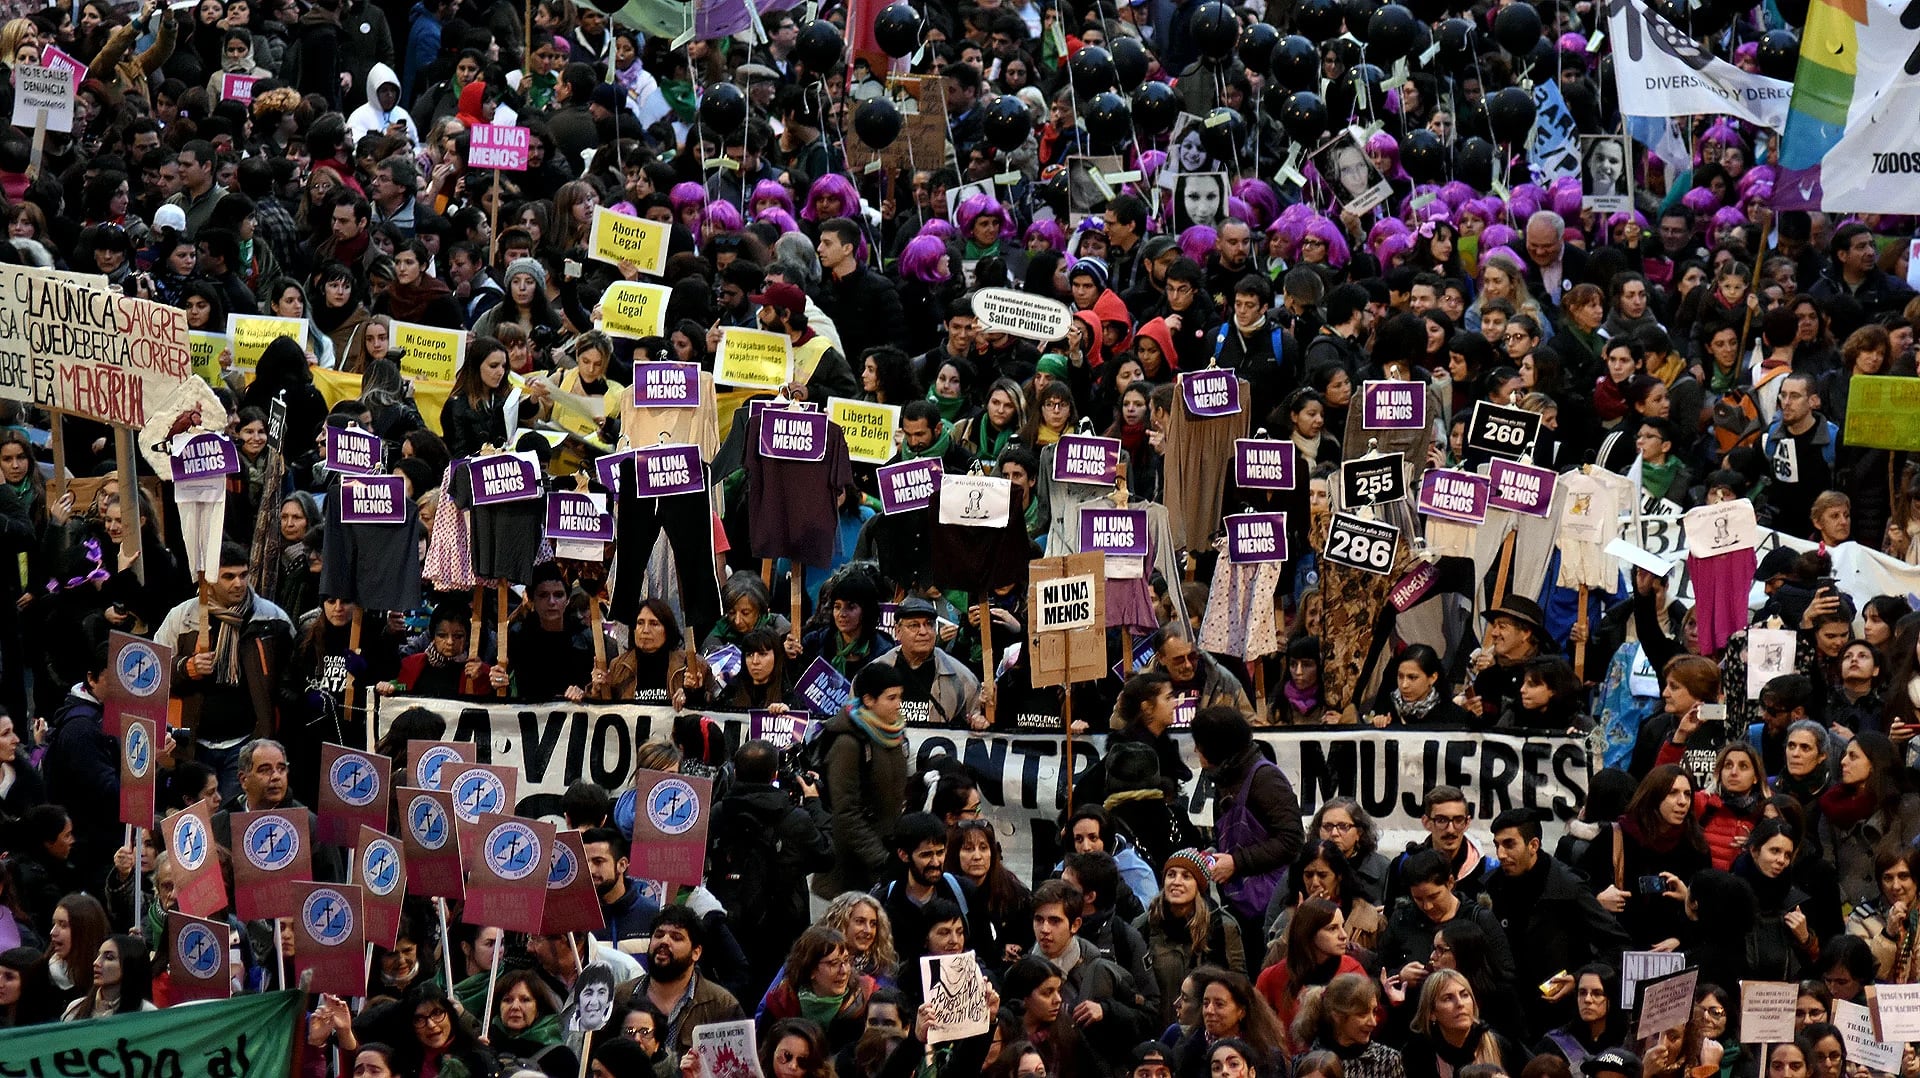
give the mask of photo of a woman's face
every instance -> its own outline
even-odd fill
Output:
[[[1371,187],[1371,171],[1366,156],[1358,146],[1349,140],[1335,147],[1329,152],[1334,182],[1348,199],[1357,197]]]
[[[1189,225],[1215,225],[1220,218],[1223,199],[1221,180],[1213,175],[1204,174],[1182,178],[1181,195],[1182,209]]]
[[[1613,140],[1593,142],[1585,164],[1588,192],[1595,194],[1619,194],[1625,173],[1625,161],[1620,143]]]
[[[1210,159],[1201,142],[1201,129],[1199,124],[1192,124],[1177,142],[1177,154],[1180,171],[1185,172],[1205,171]]]

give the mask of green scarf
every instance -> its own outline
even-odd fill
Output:
[[[1001,241],[997,241],[990,247],[981,247],[969,238],[963,250],[963,261],[974,261],[989,257],[1000,257],[1003,253],[1003,245]]]
[[[867,656],[870,638],[863,636],[849,642],[840,642],[840,634],[835,629],[836,651],[830,663],[842,676],[848,676],[849,661]]]
[[[941,458],[950,449],[952,428],[948,423],[942,422],[938,437],[924,450],[913,450],[902,441],[900,452],[902,461],[931,458]]]
[[[903,748],[905,743],[904,732],[904,719],[897,715],[890,724],[885,724],[865,706],[856,706],[850,710],[849,716],[856,728],[863,732],[877,744],[884,748]]]
[[[1005,430],[996,429],[987,415],[983,414],[976,420],[977,443],[979,447],[978,458],[990,465],[996,462],[1016,432],[1011,426]]]
[[[824,1028],[837,1016],[846,998],[846,993],[836,996],[822,996],[808,989],[803,988],[796,991],[802,1017]]]
[[[1658,498],[1664,498],[1676,477],[1680,467],[1680,461],[1675,457],[1670,455],[1664,463],[1656,464],[1642,460],[1642,485],[1648,495]]]
[[[935,404],[945,425],[950,426],[958,421],[960,414],[967,407],[967,399],[963,396],[952,398],[946,398],[939,395],[936,390],[929,389],[926,399]]]

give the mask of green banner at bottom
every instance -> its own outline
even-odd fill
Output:
[[[301,1012],[300,992],[286,991],[204,1003],[184,1004],[160,1010],[76,1022],[58,1023],[0,1031],[0,1078],[55,1078],[59,1076],[109,1076],[113,1078],[284,1078],[292,1071],[294,1038]]]

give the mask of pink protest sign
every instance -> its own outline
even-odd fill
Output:
[[[41,62],[42,66],[68,72],[76,89],[85,76],[88,67],[76,58],[53,45],[48,45],[43,50]]]
[[[251,105],[253,94],[253,87],[258,77],[253,75],[234,73],[223,73],[221,81],[221,100],[231,100]]]
[[[480,124],[471,128],[468,167],[523,171],[529,168],[530,133],[527,127],[495,124]]]

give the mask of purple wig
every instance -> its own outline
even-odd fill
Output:
[[[1316,214],[1307,221],[1301,235],[1303,239],[1309,236],[1326,241],[1328,248],[1328,264],[1337,269],[1344,268],[1352,255],[1344,235],[1338,226],[1323,216]],[[1297,247],[1289,260],[1298,261]]]
[[[1737,66],[1757,61],[1758,42],[1748,41],[1736,46],[1734,53],[1734,61]]]
[[[1514,220],[1523,221],[1546,206],[1546,191],[1533,183],[1525,183],[1512,188],[1508,202]]]
[[[1488,225],[1479,238],[1479,248],[1482,253],[1481,263],[1484,264],[1487,256],[1496,248],[1511,248],[1520,240],[1520,233],[1511,226],[1496,222]]]
[[[1230,196],[1228,200],[1228,216],[1242,222],[1249,222],[1252,217],[1252,208],[1248,203],[1236,196]]]
[[[1387,166],[1382,172],[1388,180],[1406,180],[1411,179],[1400,164],[1400,147],[1394,136],[1382,131],[1377,132],[1368,139],[1365,145],[1365,150],[1370,160],[1377,154],[1385,158]]]
[[[1765,185],[1770,192],[1777,181],[1777,168],[1771,165],[1757,165],[1745,171],[1735,185],[1740,201],[1745,201],[1753,197],[1753,188],[1757,185]]]
[[[1249,223],[1258,230],[1263,230],[1279,216],[1280,210],[1279,200],[1271,186],[1253,177],[1245,177],[1233,185],[1232,195],[1246,203]]]
[[[1178,236],[1178,246],[1182,255],[1200,265],[1205,265],[1209,253],[1218,245],[1218,232],[1211,227],[1203,225],[1192,225],[1185,230]]]
[[[1396,259],[1404,258],[1412,251],[1414,244],[1413,236],[1396,233],[1382,238],[1375,248],[1375,254],[1383,270],[1393,267]]]
[[[773,224],[782,234],[799,231],[799,225],[788,211],[778,208],[769,208],[758,215],[755,221]]]
[[[991,194],[977,193],[964,199],[954,216],[962,236],[970,236],[975,222],[983,215],[994,216],[1002,222],[1002,235],[1011,238],[1014,230],[1013,222],[1005,207]]]
[[[1610,235],[1613,230],[1630,223],[1637,225],[1643,233],[1649,231],[1649,225],[1645,216],[1636,210],[1615,212],[1607,218],[1606,225]]]
[[[1548,195],[1549,207],[1567,221],[1577,220],[1580,216],[1582,200],[1581,182],[1575,177],[1560,177],[1550,183]]]
[[[1066,231],[1057,219],[1047,219],[1032,222],[1027,228],[1022,238],[1023,247],[1029,245],[1036,238],[1044,239],[1049,250],[1062,251],[1066,249]]]
[[[1710,187],[1697,187],[1685,192],[1680,202],[1698,217],[1707,216],[1722,204]]]
[[[960,239],[960,232],[951,222],[942,218],[935,218],[924,223],[916,234],[920,236],[933,236],[944,241],[956,241]]]
[[[1711,228],[1715,231],[1725,228],[1737,228],[1744,227],[1748,222],[1746,217],[1741,210],[1731,206],[1727,206],[1716,210],[1711,219]]]
[[[724,200],[716,199],[707,204],[702,220],[703,233],[710,234],[714,231],[736,231],[744,227],[744,221],[738,208],[732,203]]]
[[[1448,204],[1436,197],[1415,209],[1413,203],[1422,193],[1431,193],[1433,189],[1429,187],[1424,191],[1416,188],[1414,194],[1410,195],[1403,211],[1403,217],[1411,223],[1416,224],[1434,220],[1451,221],[1453,214]]]
[[[805,206],[800,213],[801,219],[817,223],[824,219],[815,208],[821,197],[837,197],[842,206],[838,213],[827,216],[853,216],[859,214],[861,204],[859,196],[851,181],[839,173],[828,173],[814,181],[808,193]]]
[[[792,194],[786,187],[775,180],[762,180],[754,187],[748,200],[748,206],[756,206],[763,200],[774,201],[791,216],[794,210]]]
[[[704,217],[704,212],[708,197],[706,189],[700,184],[689,181],[677,184],[670,190],[669,199],[675,221],[680,221],[685,210],[691,207],[704,211],[696,216],[696,228]]]
[[[1365,242],[1366,248],[1375,253],[1377,258],[1380,244],[1387,238],[1394,235],[1407,235],[1412,231],[1406,223],[1396,218],[1387,217],[1379,221],[1369,229]]]
[[[1441,200],[1456,210],[1468,202],[1478,197],[1478,193],[1470,185],[1458,180],[1453,180],[1443,185],[1439,192]]]
[[[904,277],[928,284],[941,283],[951,279],[951,270],[942,265],[950,253],[945,243],[939,239],[928,235],[919,235],[907,243],[899,259],[900,271]]]

